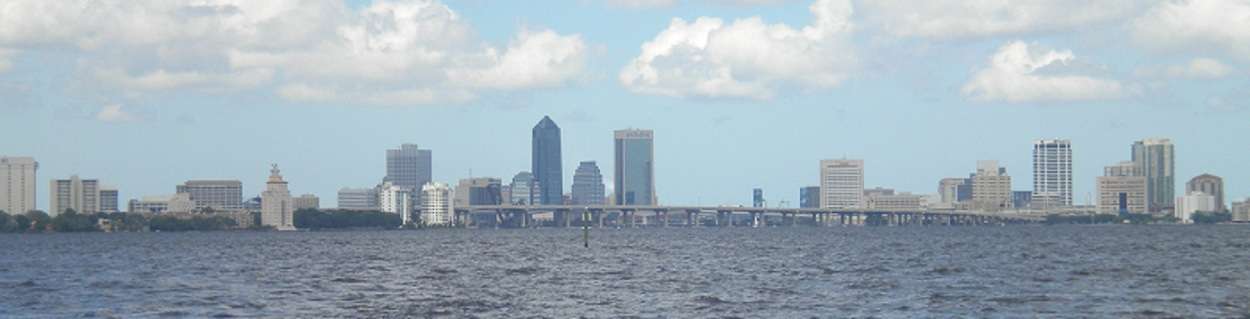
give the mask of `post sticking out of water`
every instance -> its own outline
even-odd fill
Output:
[[[588,221],[591,219],[590,214],[588,207],[583,210],[583,219],[582,217],[583,225],[583,235],[584,247],[587,248],[589,247],[589,225],[590,225]]]

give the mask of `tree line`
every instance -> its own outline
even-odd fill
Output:
[[[22,214],[12,215],[0,209],[0,232],[7,233],[77,232],[96,232],[101,230],[99,220],[106,220],[110,223],[113,231],[205,231],[235,229],[238,224],[235,220],[224,216],[196,216],[189,218],[179,218],[171,216],[146,216],[142,214],[124,213],[104,213],[82,214],[68,208],[66,211],[54,217],[49,216],[45,211],[33,210]]]
[[[402,224],[402,219],[399,214],[373,211],[322,210],[314,209],[302,209],[294,212],[294,224],[297,229],[339,229],[362,228],[399,228]]]

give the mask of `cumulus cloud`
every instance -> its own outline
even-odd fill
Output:
[[[1222,78],[1232,73],[1233,68],[1218,60],[1210,58],[1201,57],[1195,58],[1183,64],[1167,66],[1160,68],[1144,68],[1137,70],[1136,75],[1144,77],[1163,77],[1197,79],[1215,79]]]
[[[1019,41],[1014,41],[1000,47],[990,59],[988,65],[975,73],[970,81],[962,87],[962,92],[965,96],[977,101],[1001,101],[1014,103],[1025,102],[1070,101],[1110,99],[1124,96],[1126,92],[1124,85],[1115,80],[1098,77],[1082,71],[1090,68],[1077,61],[1075,55],[1069,50],[1050,50]]]
[[[1107,0],[1103,1],[1069,0],[972,1],[951,0],[916,1],[906,0],[873,0],[860,2],[869,22],[896,36],[951,39],[958,38],[982,37],[1080,29],[1095,24],[1127,18],[1140,11],[1141,2],[1136,0]]]
[[[640,54],[620,71],[619,80],[626,87],[636,93],[684,97],[690,96],[768,99],[775,95],[777,90],[789,84],[807,88],[828,88],[838,86],[856,68],[857,62],[854,49],[850,42],[852,5],[846,0],[818,0],[809,7],[814,17],[810,24],[799,29],[783,24],[766,24],[759,16],[726,23],[721,18],[701,17],[689,22],[675,17],[668,27],[642,46]]]
[[[547,29],[522,30],[505,49],[478,40],[472,27],[448,6],[433,0],[377,1],[357,10],[340,1],[307,1],[289,0],[259,1],[227,0],[57,1],[15,0],[0,7],[0,46],[32,51],[54,47],[76,50],[83,56],[81,65],[94,79],[132,91],[156,91],[186,88],[228,89],[273,88],[278,96],[303,101],[340,101],[368,97],[368,101],[420,104],[466,101],[483,92],[549,87],[565,84],[582,72],[586,46],[579,35],[563,35]],[[454,92],[427,95],[420,92]]]
[[[1145,14],[1132,22],[1133,35],[1136,41],[1150,48],[1172,51],[1191,51],[1208,52],[1212,49],[1220,50],[1238,58],[1250,60],[1250,1],[1240,0],[1213,0],[1209,1],[1187,0],[1163,1],[1153,7]]]
[[[138,121],[138,117],[134,116],[134,115],[123,110],[121,104],[110,104],[104,106],[96,115],[96,119],[103,122],[116,123],[133,122]]]

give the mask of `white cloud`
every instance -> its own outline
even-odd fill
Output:
[[[1160,68],[1144,68],[1140,69],[1135,72],[1138,76],[1147,77],[1156,77],[1163,76],[1175,78],[1204,79],[1215,79],[1222,78],[1232,73],[1233,68],[1215,59],[1199,57],[1191,60],[1184,64],[1168,66]]]
[[[1212,49],[1223,50],[1230,56],[1250,60],[1250,1],[1240,0],[1177,0],[1163,2],[1153,7],[1144,15],[1132,22],[1133,35],[1138,42],[1150,48],[1172,51],[1196,51],[1210,54]]]
[[[665,7],[676,4],[677,0],[607,0],[608,4],[615,6],[633,8]]]
[[[138,121],[139,118],[123,110],[121,104],[110,104],[104,106],[96,115],[96,119],[104,122],[115,123],[133,122]]]
[[[970,81],[963,86],[962,93],[973,100],[986,101],[1024,102],[1069,101],[1109,99],[1125,96],[1127,91],[1121,83],[1115,80],[1102,78],[1073,71],[1084,66],[1077,62],[1075,54],[1068,50],[1058,51],[1045,49],[1019,41],[1014,41],[1003,46],[989,59],[989,65],[975,73]]]
[[[351,9],[341,1],[276,0],[272,1],[227,0],[60,1],[14,0],[0,6],[0,46],[24,50],[69,49],[77,52],[81,66],[93,79],[133,91],[173,90],[191,87],[209,89],[274,88],[277,95],[303,101],[300,88],[328,88],[336,94],[317,96],[344,99],[378,96],[397,97],[368,100],[424,104],[461,101],[486,91],[520,90],[562,85],[582,73],[587,48],[579,35],[562,35],[546,29],[522,30],[505,49],[478,40],[471,25],[443,3],[433,0],[377,1],[361,9]],[[456,94],[419,94],[448,91]]]
[[[896,36],[952,39],[957,38],[981,37],[1069,30],[1081,30],[1093,24],[1115,21],[1129,17],[1138,12],[1141,0],[1043,0],[987,1],[939,0],[922,1],[902,0],[866,0],[859,2],[863,7],[867,21]]]
[[[621,70],[618,78],[624,86],[637,93],[683,97],[690,96],[713,97],[740,97],[760,99],[769,99],[784,85],[791,84],[807,88],[827,88],[839,85],[857,66],[856,56],[849,39],[852,29],[849,19],[853,10],[848,0],[819,0],[809,7],[814,16],[812,24],[798,29],[782,24],[767,24],[759,17],[737,20],[729,24],[718,18],[700,17],[691,22],[678,18],[673,19],[669,26],[650,41],[644,43],[640,54]]]

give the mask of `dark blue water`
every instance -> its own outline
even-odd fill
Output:
[[[581,230],[466,230],[274,233],[250,232],[0,235],[0,317],[468,317],[877,317],[1038,317],[1250,317],[1250,226],[1120,226],[908,227],[593,230],[591,249],[581,248]]]

